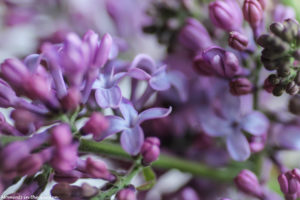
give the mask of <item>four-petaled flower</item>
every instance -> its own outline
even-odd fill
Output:
[[[123,98],[119,108],[123,118],[118,116],[107,116],[109,123],[109,127],[100,137],[95,139],[102,140],[107,137],[114,134],[122,131],[121,136],[121,144],[124,150],[130,154],[135,155],[139,153],[144,140],[144,133],[140,125],[143,122],[147,120],[166,117],[172,111],[171,107],[167,109],[165,108],[151,108],[144,111],[140,113],[137,112],[130,101],[124,98]]]

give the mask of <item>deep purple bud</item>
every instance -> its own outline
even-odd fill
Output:
[[[284,195],[290,199],[296,199],[297,197],[297,195],[300,190],[299,170],[295,169],[294,170],[286,172],[287,173],[281,174],[278,178],[278,180],[281,190],[284,194]]]
[[[112,37],[108,34],[106,34],[102,37],[100,45],[96,53],[95,62],[94,62],[97,67],[103,67],[104,65],[107,61],[109,57],[109,55],[113,42]]]
[[[160,142],[158,138],[154,137],[149,137],[147,138],[146,138],[142,146],[141,150],[141,154],[143,157],[143,164],[148,165],[154,161],[158,159],[160,152],[160,147],[159,149],[160,143]]]
[[[116,198],[116,200],[137,200],[135,192],[135,189],[133,188],[126,188],[121,190],[117,193]]]
[[[100,113],[98,112],[94,112],[84,126],[83,125],[82,132],[84,134],[93,134],[93,136],[95,139],[99,138],[104,131],[109,127],[109,123],[105,117]]]
[[[108,180],[113,180],[114,178],[114,176],[110,174],[110,172],[108,170],[106,165],[103,161],[99,160],[93,160],[92,158],[88,157],[86,160],[86,172],[90,174],[93,178],[100,178]]]
[[[234,180],[236,185],[237,186],[239,190],[243,191],[245,193],[255,197],[260,198],[263,196],[263,191],[255,174],[252,172],[248,170],[244,169],[245,170],[242,170]]]
[[[68,111],[75,110],[79,105],[81,101],[81,94],[78,88],[76,87],[72,87],[70,88],[69,88],[66,95],[61,99],[61,103],[64,110]]]
[[[203,59],[202,53],[200,53],[194,57],[193,63],[193,67],[196,71],[198,73],[201,75],[207,76],[211,76],[215,74],[210,64],[207,63],[206,60]]]
[[[25,83],[24,88],[26,91],[26,95],[30,98],[34,100],[38,99],[43,100],[47,100],[50,98],[51,94],[51,85],[49,81],[40,75],[34,74],[26,79]]]
[[[231,80],[229,84],[230,86],[230,90],[231,94],[239,96],[239,95],[243,95],[251,93],[253,86],[252,88],[252,83],[246,78],[238,78]]]
[[[242,24],[242,13],[240,8],[237,2],[233,0],[217,0],[209,4],[209,15],[211,20],[214,25],[218,27],[227,31],[239,30],[241,28]]]
[[[243,14],[246,21],[248,21],[252,28],[257,28],[261,22],[263,18],[263,10],[261,5],[259,1],[255,0],[246,0],[244,1],[243,10]]]
[[[1,65],[1,73],[4,79],[11,85],[17,88],[25,86],[24,85],[24,80],[29,76],[29,72],[25,65],[19,60],[17,59],[6,59]]]
[[[206,29],[198,20],[191,18],[190,18],[186,20],[186,24],[181,30],[178,37],[180,43],[185,47],[195,52],[202,50],[212,45],[212,42],[208,33]]]
[[[51,143],[58,147],[64,147],[69,145],[72,141],[72,134],[69,125],[65,124],[60,124],[62,125],[55,126],[51,131]]]
[[[290,19],[295,19],[296,17],[295,11],[294,8],[287,6],[285,6],[281,4],[277,4],[274,10],[273,15],[273,20],[276,22],[282,22],[287,19],[292,18]]]
[[[229,41],[228,39],[229,46],[230,46],[235,49],[241,51],[245,50],[247,48],[248,44],[248,38],[242,34],[238,32],[234,31],[232,31],[231,33],[230,31]]]
[[[224,50],[224,49],[217,47],[212,47],[202,52],[202,57],[205,62],[205,68],[210,67],[215,76],[218,76],[227,78],[231,78],[237,75],[241,72],[241,68],[239,65],[239,61],[237,57],[232,53]]]
[[[0,154],[0,166],[1,170],[5,171],[9,171],[13,170],[17,167],[19,162],[24,158],[29,155],[30,151],[29,145],[22,141],[16,141],[18,142],[13,142],[4,147]]]
[[[53,188],[51,190],[51,195],[54,196],[59,197],[61,199],[69,199],[73,197],[71,197],[72,195],[72,189],[70,185],[68,184],[70,183],[63,182],[61,183],[59,183],[53,186]]]
[[[24,158],[20,161],[18,167],[17,165],[18,174],[22,176],[26,175],[30,176],[35,174],[40,169],[43,164],[43,161],[39,154],[33,154]]]

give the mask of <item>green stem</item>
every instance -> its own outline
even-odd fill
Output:
[[[256,60],[256,68],[254,70],[254,85],[253,102],[253,108],[254,110],[258,110],[259,108],[259,92],[260,88],[259,87],[259,83],[260,73],[262,65],[261,64],[259,56]]]
[[[115,182],[111,188],[105,191],[98,193],[100,194],[94,197],[90,199],[92,200],[109,200],[115,194],[120,190],[124,188],[130,184],[132,179],[140,172],[142,168],[141,162],[139,159],[132,167],[130,171],[128,172],[126,176],[122,177],[119,177],[118,181],[116,183]]]
[[[175,157],[169,155],[161,154],[158,160],[152,164],[153,167],[163,169],[177,169],[183,172],[191,173],[196,176],[200,176],[206,178],[219,181],[230,181],[236,176],[240,169],[248,167],[243,165],[232,168],[225,168],[217,169],[209,167],[201,163]],[[81,138],[79,150],[85,152],[87,152],[104,155],[108,155],[115,158],[126,160],[132,160],[131,156],[126,153],[121,147],[120,145],[115,144],[103,141],[101,143],[90,140],[82,139]]]

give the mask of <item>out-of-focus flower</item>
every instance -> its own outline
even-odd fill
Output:
[[[186,187],[188,188],[184,188],[181,192],[180,195],[182,200],[200,200],[200,198],[199,198],[197,193],[193,188],[189,187]]]
[[[142,129],[140,126],[141,123],[147,120],[165,117],[171,113],[171,108],[167,109],[163,108],[151,108],[144,111],[139,114],[137,112],[134,108],[130,101],[124,98],[123,98],[122,102],[119,107],[123,118],[116,116],[107,116],[107,120],[109,121],[109,127],[97,140],[101,140],[105,138],[118,132],[122,131],[121,138],[121,144],[124,150],[130,154],[135,155],[139,153],[144,141],[144,134]]]
[[[278,22],[283,22],[285,20],[290,18],[295,19],[296,17],[295,11],[294,8],[287,6],[285,6],[281,4],[277,4],[275,7],[273,14],[273,21]]]
[[[268,129],[269,124],[268,120],[265,115],[257,111],[251,112],[243,116],[240,115],[240,102],[238,97],[234,97],[229,94],[225,94],[221,97],[222,101],[217,112],[212,109],[214,108],[208,108],[203,110],[202,114],[200,114],[200,122],[203,129],[208,135],[216,137],[217,136],[226,137],[226,142],[227,148],[229,153],[233,159],[239,161],[243,161],[247,159],[250,155],[250,148],[249,143],[246,138],[242,132],[246,132],[251,134],[255,136],[259,136],[266,133]]]
[[[230,31],[237,30],[241,29],[242,23],[243,18],[241,17],[243,16],[242,11],[237,2],[233,0],[217,0],[209,4],[209,15],[211,20],[214,25],[218,27],[227,31]]]

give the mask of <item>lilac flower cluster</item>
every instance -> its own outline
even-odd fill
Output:
[[[300,28],[296,9],[288,5],[296,5],[286,0],[283,5],[279,1],[255,0],[211,0],[207,1],[177,0],[160,1],[114,0],[61,1],[21,2],[6,0],[0,7],[4,9],[3,27],[8,30],[20,27],[32,27],[36,30],[42,30],[48,22],[48,30],[31,33],[36,42],[35,49],[3,60],[0,67],[0,194],[4,194],[4,199],[12,199],[19,195],[25,199],[46,194],[64,200],[98,199],[135,200],[141,199],[150,200],[213,200],[255,199],[266,200],[297,200],[300,196],[300,168],[298,160],[300,145],[300,126],[299,122],[300,106],[300,73],[299,69],[300,53]]]

